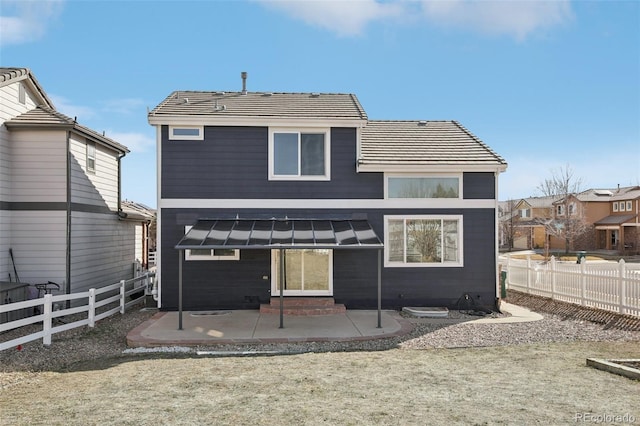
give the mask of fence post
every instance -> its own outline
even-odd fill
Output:
[[[550,262],[551,272],[551,297],[554,301],[555,299],[556,287],[556,281],[557,283],[556,276],[556,260],[554,256],[551,256]]]
[[[619,308],[621,314],[626,314],[626,284],[625,280],[626,276],[626,264],[624,259],[620,259],[619,263],[618,272],[618,280],[619,298],[620,296],[619,303],[620,303]]]
[[[586,263],[583,258],[581,262],[579,267],[580,271],[580,288],[581,286],[580,302],[581,306],[587,306],[586,299],[586,282],[587,278],[586,269]]]
[[[528,253],[526,257],[527,263],[527,272],[526,283],[527,293],[529,294],[531,293],[530,289],[531,277],[531,257]]]
[[[123,314],[125,313],[125,285],[126,281],[121,279],[120,284],[120,313]]]
[[[51,334],[52,322],[52,294],[44,294],[43,311],[44,315],[43,322],[43,344],[48,346],[51,345],[51,340],[52,332]]]
[[[88,308],[88,319],[89,323],[88,326],[92,328],[95,326],[95,290],[96,289],[93,288],[89,289]]]

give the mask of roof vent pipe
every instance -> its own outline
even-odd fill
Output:
[[[247,72],[241,72],[242,84],[242,95],[246,95],[247,93],[246,86]]]

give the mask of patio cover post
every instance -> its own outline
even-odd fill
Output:
[[[377,317],[377,328],[382,328],[381,323],[381,281],[382,249],[378,249],[378,272],[377,295],[378,310]]]
[[[179,313],[178,320],[179,318],[178,326],[178,330],[183,330],[182,316],[183,300],[183,260],[184,250],[178,250],[179,254],[179,263],[178,267],[179,271],[179,277],[178,288],[179,286],[178,305]]]
[[[280,323],[279,328],[284,328],[283,319],[283,313],[284,299],[283,292],[285,279],[284,275],[285,271],[285,253],[283,249],[280,249],[279,275],[280,297]]]

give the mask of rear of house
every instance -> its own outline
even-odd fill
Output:
[[[181,276],[184,309],[255,309],[283,291],[284,296],[331,298],[349,308],[375,308],[378,302],[377,283],[380,278],[382,308],[409,306],[453,306],[466,294],[482,305],[493,306],[497,293],[497,234],[496,223],[498,174],[507,168],[504,160],[456,121],[370,121],[354,94],[242,92],[174,92],[148,114],[149,123],[157,128],[158,160],[158,258],[159,306],[167,311],[177,309]],[[183,259],[175,246],[189,240]]]

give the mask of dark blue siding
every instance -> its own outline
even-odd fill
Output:
[[[495,188],[495,173],[479,172],[465,172],[463,175],[463,195],[464,199],[496,199]]]
[[[168,127],[162,126],[162,198],[179,198],[212,199],[220,198],[253,199],[275,198],[280,199],[310,198],[323,199],[379,199],[383,198],[383,173],[356,173],[356,128],[331,128],[331,181],[268,181],[268,127],[205,127],[205,141],[186,141],[168,140]]]
[[[353,211],[331,210],[271,210],[267,212],[260,210],[162,209],[162,295],[163,309],[177,309],[178,253],[173,247],[183,235],[184,226],[192,224],[196,218],[235,215],[246,217],[264,216],[269,217],[302,217],[345,216],[353,214],[366,214],[379,237],[383,238],[384,215],[413,214],[463,214],[464,254],[464,268],[382,268],[382,302],[385,309],[396,309],[406,306],[456,306],[456,302],[466,293],[479,304],[489,306],[494,305],[496,276],[495,239],[495,214],[493,209],[455,209],[359,210]],[[255,308],[269,299],[270,281],[262,278],[270,275],[270,250],[243,250],[239,261],[191,261],[184,264],[184,309],[238,309]],[[349,308],[362,308],[375,309],[377,305],[377,250],[334,250],[334,296],[337,303],[343,303]]]

